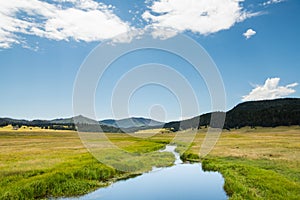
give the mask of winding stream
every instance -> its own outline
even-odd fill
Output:
[[[120,199],[129,200],[154,200],[163,199],[161,200],[170,199],[194,200],[205,199],[220,200],[228,198],[224,190],[223,191],[224,180],[221,174],[217,172],[205,172],[203,171],[200,163],[191,164],[182,162],[178,153],[175,152],[176,146],[167,145],[165,150],[162,151],[172,152],[175,156],[176,160],[175,161],[174,166],[165,168],[153,168],[153,170],[140,176],[133,178],[116,182],[105,188],[101,188],[95,191],[80,197],[72,198],[64,198],[64,200],[91,200],[95,199],[106,200],[116,200]]]

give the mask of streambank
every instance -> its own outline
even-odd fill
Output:
[[[167,145],[165,149],[160,152],[172,152],[176,158],[173,166],[169,167],[153,168],[152,170],[134,178],[115,182],[107,187],[99,189],[95,191],[80,197],[68,198],[61,198],[61,200],[73,200],[77,199],[81,200],[100,199],[104,200],[115,199],[129,199],[133,200],[138,199],[150,200],[155,199],[187,199],[191,200],[195,199],[226,199],[228,198],[223,188],[224,180],[221,174],[216,172],[206,172],[202,171],[201,163],[183,163],[178,153],[175,152],[176,146]]]

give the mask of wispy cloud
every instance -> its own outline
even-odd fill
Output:
[[[284,0],[269,0],[261,4],[264,6],[267,6],[268,5],[280,3],[286,1]]]
[[[252,36],[256,34],[256,33],[257,32],[252,29],[248,29],[247,31],[243,33],[243,36],[247,37],[245,38],[248,39],[252,37]]]
[[[295,87],[299,84],[297,83],[295,83],[289,84],[285,86],[279,86],[280,78],[269,78],[265,81],[264,85],[257,85],[249,94],[242,97],[242,100],[245,101],[259,100],[272,99],[279,98],[287,96],[296,92],[297,91],[293,88]]]
[[[9,48],[14,44],[24,43],[20,35],[21,34],[33,35],[55,40],[68,40],[72,39],[78,41],[84,41],[88,42],[93,41],[98,41],[111,38],[121,33],[125,33],[130,29],[130,25],[126,22],[123,21],[113,13],[112,6],[90,0],[57,0],[51,3],[38,0],[11,0],[7,1],[1,1],[0,10],[0,48]]]
[[[170,36],[177,32],[190,31],[205,35],[213,33],[231,28],[234,24],[245,20],[246,19],[259,14],[260,13],[252,13],[245,10],[241,4],[242,0],[189,0],[181,1],[183,0],[174,0],[170,1],[166,0],[158,0],[153,2],[149,7],[149,10],[145,11],[142,16],[148,22],[150,27],[154,30],[155,34],[165,33],[165,29]]]

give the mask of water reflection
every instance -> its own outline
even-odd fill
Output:
[[[145,200],[170,199],[183,200],[188,199],[188,200],[211,199],[227,199],[226,193],[223,191],[224,180],[220,173],[214,172],[204,172],[201,167],[201,164],[182,164],[179,154],[175,152],[176,146],[172,146],[168,145],[164,151],[172,152],[176,158],[174,166],[167,168],[157,168],[140,176],[134,178],[116,182],[108,187],[99,189],[93,192],[83,196],[75,198],[65,198],[69,200],[77,199],[82,200],[94,200],[98,199],[105,200],[115,200],[119,199],[130,200]]]

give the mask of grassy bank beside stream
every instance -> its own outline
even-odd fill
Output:
[[[71,196],[83,194],[107,185],[117,180],[129,177],[151,170],[152,166],[171,166],[174,160],[173,153],[158,153],[157,150],[162,148],[173,139],[176,133],[160,133],[150,137],[138,133],[140,137],[135,137],[125,134],[107,134],[108,138],[118,147],[141,157],[138,162],[125,162],[126,166],[135,170],[131,173],[119,171],[101,163],[92,156],[82,144],[76,132],[66,131],[27,130],[29,131],[0,129],[0,199],[39,199],[49,197]],[[292,127],[262,128],[245,128],[223,132],[213,150],[205,157],[200,159],[198,155],[200,147],[205,137],[206,129],[200,129],[192,144],[178,143],[178,150],[184,160],[202,162],[203,170],[218,171],[223,175],[225,182],[224,188],[230,199],[299,199],[300,193],[300,126]],[[187,131],[180,136],[183,141],[189,141],[183,137],[190,138]],[[103,154],[110,156],[109,150],[103,149]],[[150,153],[151,157],[143,157],[143,153]]]
[[[0,131],[0,199],[37,199],[49,197],[70,196],[85,194],[97,188],[105,186],[117,180],[133,176],[152,169],[152,166],[167,166],[172,165],[174,158],[173,154],[169,153],[157,153],[156,151],[164,147],[167,142],[169,142],[168,138],[164,139],[142,139],[133,137],[123,134],[107,134],[111,141],[119,147],[124,149],[129,152],[138,153],[152,152],[150,159],[141,157],[142,162],[130,162],[129,167],[136,170],[130,173],[122,172],[101,163],[92,156],[82,144],[76,132],[64,131],[41,131]],[[108,150],[103,149],[103,155]]]
[[[188,151],[181,155],[183,159],[193,161],[201,161],[203,169],[209,171],[217,171],[221,173],[225,180],[224,188],[231,200],[242,199],[276,199],[280,200],[293,199],[299,199],[300,195],[300,131],[299,127],[278,127],[276,128],[255,128],[257,129],[246,128],[224,132],[221,136],[218,142],[211,153],[204,158],[199,159],[198,152],[199,145],[203,141],[204,135],[200,133]]]

